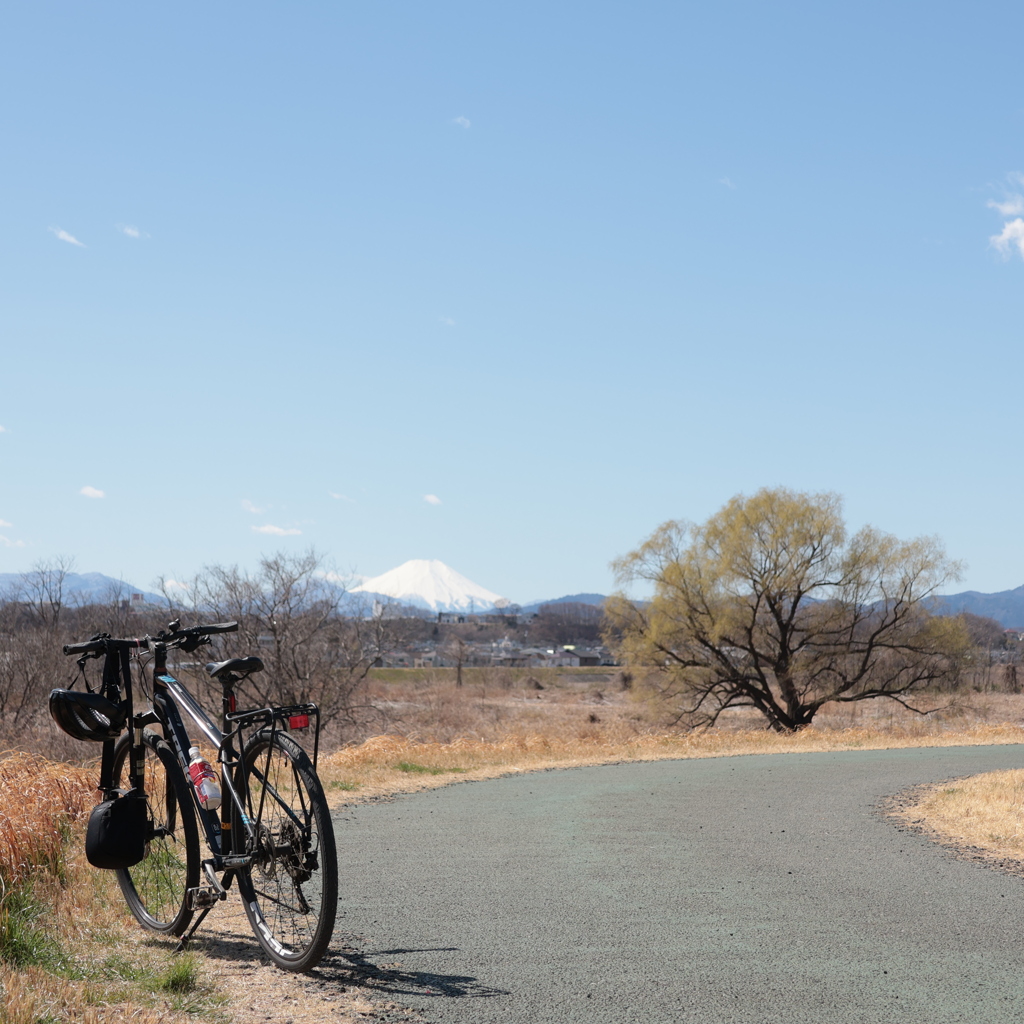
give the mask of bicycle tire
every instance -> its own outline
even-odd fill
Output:
[[[238,871],[238,886],[247,917],[258,941],[274,963],[286,970],[300,972],[316,967],[327,948],[333,933],[338,897],[338,870],[334,833],[325,794],[308,755],[291,737],[268,728],[256,733],[245,746],[239,771],[237,789],[245,804],[245,812],[256,833],[250,842],[235,807],[232,833],[253,857],[251,865]]]
[[[117,879],[123,895],[134,917],[146,930],[178,937],[184,933],[194,913],[188,903],[188,890],[199,886],[200,864],[199,834],[189,784],[171,746],[161,738],[148,732],[143,735],[143,783],[148,811],[147,822],[150,830],[144,859],[132,867],[116,870]],[[128,738],[126,734],[118,741],[114,757],[114,782],[117,787],[127,787]]]

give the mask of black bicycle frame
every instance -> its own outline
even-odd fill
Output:
[[[181,765],[188,766],[188,752],[192,744],[178,709],[182,708],[217,751],[222,787],[221,813],[203,808],[194,787],[189,786],[199,819],[202,823],[213,858],[214,871],[230,871],[248,865],[251,858],[242,851],[254,848],[255,826],[246,813],[248,794],[239,794],[234,783],[240,774],[243,729],[250,726],[270,724],[273,734],[283,721],[298,716],[315,719],[313,764],[315,768],[318,757],[320,723],[319,710],[315,704],[269,707],[243,712],[235,712],[234,678],[223,680],[221,727],[214,723],[190,691],[167,671],[167,646],[157,641],[149,647],[154,656],[153,675],[153,705],[158,721],[167,725],[170,735],[164,737],[171,742]],[[238,809],[237,819],[246,833],[244,840],[232,841],[232,806]],[[267,791],[263,786],[260,811]],[[229,886],[231,878],[229,874],[224,881]],[[136,734],[141,738],[141,727]]]

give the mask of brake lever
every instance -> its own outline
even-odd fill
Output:
[[[86,652],[77,660],[77,664],[80,670],[84,672],[85,664],[88,660],[92,660],[100,658],[104,652],[96,651],[93,652]],[[93,639],[97,639],[95,636]]]

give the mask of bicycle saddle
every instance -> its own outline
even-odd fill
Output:
[[[216,678],[226,673],[237,673],[246,675],[260,671],[265,667],[260,658],[253,656],[244,658],[234,658],[219,662],[206,663],[205,670],[211,677]]]

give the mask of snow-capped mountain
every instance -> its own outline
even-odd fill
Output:
[[[379,576],[367,579],[351,590],[352,594],[378,595],[390,598],[403,604],[428,609],[435,612],[489,612],[508,603],[504,598],[471,581],[439,560],[414,559]]]

